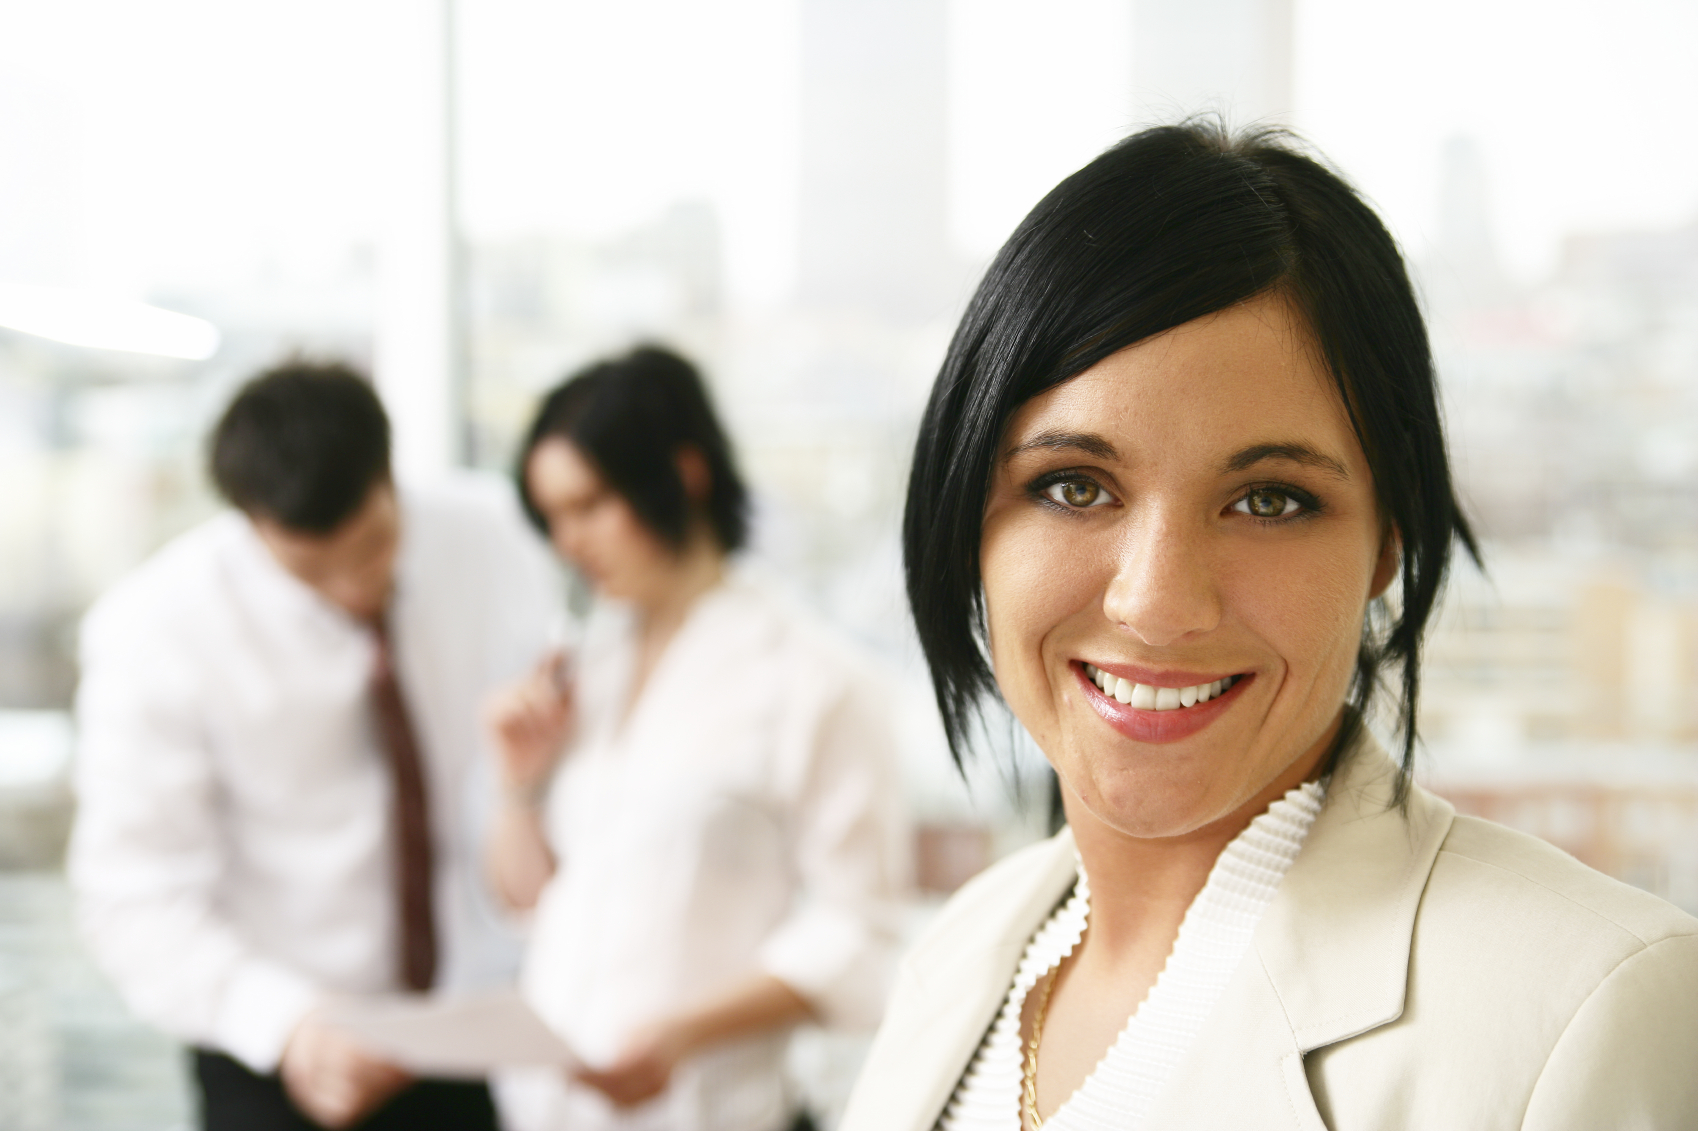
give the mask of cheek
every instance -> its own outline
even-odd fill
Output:
[[[667,557],[663,544],[641,521],[629,506],[620,504],[609,504],[604,510],[600,526],[602,546],[607,554],[624,568],[634,570],[648,570]]]
[[[394,573],[399,554],[399,541],[389,546],[386,550],[373,565],[373,572],[380,583],[387,584]]]
[[[1347,678],[1355,659],[1373,566],[1354,543],[1309,547],[1293,546],[1290,552],[1258,559],[1253,568],[1235,571],[1232,602],[1238,619],[1271,646],[1286,664],[1286,678],[1302,689]]]
[[[1005,696],[1016,710],[1044,685],[1043,647],[1053,630],[1082,608],[1089,608],[1099,590],[1088,566],[1089,552],[1052,525],[987,515],[986,531],[981,546],[981,568],[994,669]]]

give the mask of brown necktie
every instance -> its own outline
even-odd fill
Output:
[[[401,970],[405,987],[419,992],[433,984],[437,961],[432,882],[432,850],[426,784],[416,739],[395,673],[386,619],[381,617],[374,626],[376,648],[371,683],[371,693],[382,745],[393,781],[393,810],[396,839],[396,879],[400,914]]]

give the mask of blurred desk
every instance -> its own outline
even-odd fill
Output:
[[[55,871],[0,871],[0,1127],[30,1131],[189,1131],[192,1115],[181,1048],[135,1020],[81,950],[72,927],[71,896],[63,875]]]

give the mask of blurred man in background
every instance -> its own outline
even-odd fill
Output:
[[[516,948],[485,894],[476,859],[492,789],[479,745],[478,703],[487,689],[520,675],[543,647],[557,615],[555,574],[504,488],[464,483],[426,493],[397,490],[390,473],[388,418],[365,379],[343,366],[290,363],[254,378],[228,407],[211,440],[215,485],[234,508],[173,541],[100,600],[82,625],[77,822],[69,862],[86,941],[137,1014],[192,1045],[205,1128],[493,1128],[496,1120],[484,1085],[413,1079],[328,1026],[318,1010],[332,995],[467,988],[509,979]]]

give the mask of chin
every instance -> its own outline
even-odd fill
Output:
[[[610,600],[622,602],[629,602],[635,599],[635,595],[630,586],[604,582],[592,579],[591,585],[597,595]]]
[[[1093,808],[1093,816],[1122,835],[1145,840],[1176,838],[1192,833],[1226,816],[1225,812],[1197,797],[1180,797],[1168,799],[1152,799],[1140,804],[1124,804]]]
[[[1127,836],[1148,839],[1182,836],[1230,815],[1242,802],[1230,785],[1220,768],[1198,760],[1184,759],[1161,765],[1122,766],[1094,772],[1086,765],[1084,782],[1090,793],[1076,791],[1082,804],[1097,821]]]

